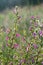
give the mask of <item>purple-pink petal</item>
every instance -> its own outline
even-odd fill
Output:
[[[16,37],[20,37],[20,34],[18,33],[17,32]]]
[[[40,30],[39,33],[40,36],[43,36],[43,30]]]
[[[20,45],[16,43],[15,45],[14,43],[14,48],[18,48],[19,46]]]
[[[6,35],[6,41],[10,40],[9,39],[8,35],[7,37]]]
[[[36,50],[38,48],[37,44],[33,44],[33,46]]]
[[[32,59],[32,63],[36,62],[34,61],[36,60]]]
[[[31,16],[31,19],[34,19],[34,16]]]
[[[36,37],[36,32],[35,33],[34,31],[33,36]]]
[[[43,65],[43,61],[40,63]]]

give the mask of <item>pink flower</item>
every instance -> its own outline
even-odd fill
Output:
[[[9,34],[10,30],[11,29],[7,28],[6,33]]]
[[[39,33],[40,36],[43,36],[43,30],[40,30]]]
[[[35,33],[34,31],[33,36],[36,37],[36,32]]]
[[[18,33],[17,32],[16,37],[20,37],[20,34]]]
[[[34,19],[36,17],[32,16],[31,15],[31,19]]]
[[[43,65],[43,61],[40,63]]]
[[[9,39],[8,35],[6,38],[6,41],[10,40]]]
[[[37,44],[33,44],[33,46],[36,50],[38,48]]]
[[[15,45],[14,43],[14,48],[18,48],[19,46],[20,45],[16,43]]]
[[[35,61],[33,57],[32,59],[32,63],[36,62]]]

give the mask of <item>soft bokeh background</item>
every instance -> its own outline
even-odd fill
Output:
[[[33,15],[36,16],[40,17],[42,22],[43,20],[43,0],[0,0],[0,26],[11,27],[13,25],[14,19],[13,21],[14,15],[14,10],[15,6],[18,6],[18,11],[20,16],[22,16],[22,20],[30,19],[28,18]]]

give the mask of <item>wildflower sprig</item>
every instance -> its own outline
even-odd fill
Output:
[[[7,29],[3,31],[1,28],[0,33],[1,38],[0,39],[2,39],[2,44],[1,48],[2,46],[0,54],[2,56],[0,57],[1,59],[0,63],[1,61],[1,65],[3,64],[6,65],[41,65],[42,64],[43,65],[43,28],[42,24],[41,25],[41,27],[39,23],[41,23],[40,21],[37,17],[32,16],[29,20],[30,21],[24,21],[26,22],[22,21],[21,20],[21,16],[19,16],[18,10],[17,12],[18,7],[15,7],[15,10],[13,11],[16,18],[16,20],[14,22],[14,26],[13,27],[15,28],[7,28]]]

